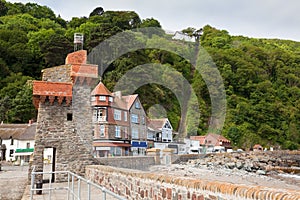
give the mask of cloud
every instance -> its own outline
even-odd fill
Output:
[[[138,13],[142,19],[152,17],[158,19],[164,28],[170,30],[181,30],[188,27],[193,27],[198,28],[208,24],[220,29],[227,29],[231,34],[238,35],[243,35],[253,37],[261,37],[270,38],[275,37],[285,39],[291,39],[300,41],[300,13],[298,9],[300,8],[300,1],[296,0],[254,0],[250,1],[232,0],[221,1],[219,0],[188,0],[180,1],[158,0],[147,1],[135,0],[69,0],[36,0],[30,2],[36,2],[42,5],[46,5],[55,11],[56,14],[60,14],[63,18],[69,20],[74,17],[88,16],[94,8],[101,6],[106,10],[132,10]],[[28,0],[19,0],[23,2],[28,2]],[[9,0],[11,2],[18,0]]]

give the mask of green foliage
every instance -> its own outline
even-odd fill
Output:
[[[8,115],[12,122],[14,123],[19,122],[17,123],[26,122],[36,117],[36,110],[33,105],[32,102],[32,86],[31,82],[26,83],[28,84],[23,85],[23,86],[12,101],[11,105],[11,109],[9,111]]]
[[[296,149],[300,147],[300,43],[292,41],[275,39],[257,39],[240,36],[231,36],[226,30],[219,30],[208,25],[204,27],[199,43],[185,43],[181,41],[170,41],[171,36],[165,34],[161,28],[151,32],[150,27],[162,27],[157,19],[150,18],[141,20],[137,13],[130,11],[105,11],[100,7],[94,9],[88,17],[73,17],[71,21],[67,22],[59,16],[55,16],[54,12],[49,8],[32,3],[11,3],[0,0],[0,121],[11,122],[26,122],[36,116],[31,101],[31,88],[27,81],[33,79],[40,79],[42,69],[63,64],[66,56],[73,48],[73,35],[77,32],[83,33],[85,41],[84,48],[90,51],[103,41],[120,32],[133,29],[137,29],[123,38],[116,37],[113,46],[118,47],[110,52],[105,52],[101,58],[105,62],[109,61],[110,54],[117,54],[120,49],[129,48],[127,41],[134,41],[133,46],[142,46],[149,45],[171,49],[171,52],[160,49],[144,49],[127,53],[111,63],[109,67],[104,73],[104,82],[111,91],[120,78],[127,72],[137,66],[149,63],[157,63],[174,69],[181,74],[190,84],[198,97],[189,102],[189,107],[194,108],[197,104],[201,113],[199,126],[195,126],[196,120],[192,118],[195,114],[193,108],[185,113],[189,120],[185,123],[187,135],[206,134],[210,123],[217,123],[211,121],[211,97],[217,97],[216,88],[210,93],[202,76],[193,66],[193,59],[198,51],[202,47],[209,53],[221,75],[225,86],[227,103],[226,120],[222,134],[229,138],[235,147],[251,148],[255,143],[259,143],[267,147],[274,146],[286,149]],[[178,99],[169,88],[156,84],[147,84],[135,90],[139,94],[146,111],[158,104],[164,108],[164,113],[170,120],[176,130],[180,122],[181,111]],[[171,75],[165,71],[161,74],[168,83],[175,83]],[[196,29],[191,26],[181,31],[193,37]],[[206,79],[213,80],[214,73],[207,72],[205,68],[201,68],[207,75]],[[188,60],[172,52],[177,52],[181,55],[188,55]],[[200,58],[207,61],[207,55]]]
[[[0,3],[0,17],[6,15],[8,10],[7,5],[6,7],[6,2],[3,0],[1,0]]]
[[[157,20],[153,18],[146,18],[148,19],[143,19],[139,27],[141,28],[152,27],[156,27],[161,28],[160,22]]]
[[[104,9],[102,7],[98,7],[96,8],[90,13],[89,17],[96,16],[100,16],[104,13]]]
[[[223,134],[232,140],[235,146],[246,148],[251,148],[255,143],[259,143],[265,146],[280,146],[285,149],[295,149],[299,148],[300,127],[299,124],[299,108],[295,103],[299,98],[299,77],[300,65],[296,64],[299,60],[299,53],[300,47],[298,42],[274,40],[245,38],[241,36],[235,37],[231,36],[225,31],[221,31],[206,25],[201,41],[201,44],[208,50],[221,72],[227,92],[227,115]]]

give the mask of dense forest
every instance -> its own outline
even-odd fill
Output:
[[[182,74],[192,87],[197,97],[197,104],[201,113],[200,122],[196,127],[187,124],[187,135],[202,135],[210,131],[222,134],[230,139],[235,147],[250,148],[254,143],[259,143],[267,147],[272,146],[284,149],[299,149],[300,142],[300,42],[276,39],[258,39],[241,36],[232,36],[225,30],[219,30],[208,25],[203,28],[200,37],[194,42],[175,41],[174,43],[168,43],[172,37],[164,32],[158,20],[152,18],[142,19],[133,11],[105,11],[102,7],[94,8],[88,17],[73,17],[69,22],[59,17],[50,8],[32,3],[23,4],[19,3],[11,3],[0,0],[0,121],[7,123],[25,123],[31,119],[35,119],[37,114],[32,104],[32,95],[31,80],[41,79],[41,69],[64,64],[65,56],[73,50],[73,34],[79,32],[84,34],[84,48],[89,52],[99,44],[112,36],[127,30],[135,30],[135,34],[131,35],[137,43],[165,44],[172,48],[184,43],[180,51],[193,55],[195,51],[199,50],[199,45],[209,53],[221,75],[225,86],[227,107],[225,124],[222,130],[208,130],[211,117],[211,98],[204,80],[199,72],[194,69],[192,61],[168,51],[157,49],[143,49],[127,53],[110,63],[103,75],[103,81],[111,91],[120,78],[129,70],[136,66],[148,63],[156,63],[171,67]],[[136,90],[146,110],[150,108],[157,109],[155,117],[160,117],[158,111],[165,110],[160,115],[166,114],[175,129],[179,127],[181,112],[179,103],[171,89],[153,83],[142,86]],[[187,27],[182,33],[192,36],[199,28]],[[157,27],[154,32],[144,32],[146,27]],[[169,82],[173,81],[170,77],[166,76]]]

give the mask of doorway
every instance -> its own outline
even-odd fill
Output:
[[[43,151],[44,158],[43,171],[46,172],[54,172],[55,170],[56,152],[56,148],[48,147],[46,148],[44,148],[44,153]],[[53,173],[51,174],[46,174],[44,177],[46,178],[42,180],[44,181],[42,182],[46,183],[50,182],[50,178],[52,183],[53,182],[55,181],[55,174]]]

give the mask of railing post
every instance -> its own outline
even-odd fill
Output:
[[[30,200],[34,199],[33,198],[33,194],[34,190],[33,191],[34,187],[34,176],[35,178],[34,172],[32,172],[31,177],[31,185],[30,196]]]
[[[102,191],[103,196],[102,194],[103,197],[103,200],[106,200],[106,192],[104,188]]]
[[[74,175],[72,173],[72,195],[73,199],[72,197],[73,200],[75,199],[74,192]]]
[[[91,196],[90,195],[90,181],[88,179],[87,183],[88,191],[88,200],[90,200]]]
[[[68,191],[67,196],[67,200],[69,200],[70,186],[70,173],[68,171],[68,190],[67,188]]]
[[[81,185],[80,183],[81,179],[78,178],[78,200],[82,199],[81,198],[81,194],[80,196],[81,189],[80,191],[81,187],[80,189]]]
[[[51,190],[52,177],[52,173],[54,172],[50,171],[49,174],[50,172],[49,185],[49,200],[51,200],[51,192],[52,188]]]

